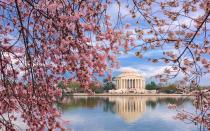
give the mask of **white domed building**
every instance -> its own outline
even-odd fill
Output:
[[[120,75],[115,78],[116,88],[116,90],[111,90],[110,93],[145,93],[145,78],[136,71],[132,70],[127,70],[123,71]]]

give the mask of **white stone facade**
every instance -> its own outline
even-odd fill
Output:
[[[125,70],[127,71],[123,71],[120,75],[115,78],[116,88],[116,90],[113,90],[109,92],[111,93],[144,93],[145,91],[145,81],[144,77],[139,74],[138,72],[129,70]]]

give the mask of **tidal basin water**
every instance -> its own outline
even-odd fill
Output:
[[[80,96],[75,97],[64,97],[58,105],[59,110],[63,111],[62,118],[71,122],[65,127],[74,131],[198,131],[202,128],[202,131],[207,131],[207,129],[204,129],[199,126],[189,122],[185,122],[178,120],[174,119],[174,117],[177,113],[177,111],[168,108],[168,104],[177,104],[177,109],[180,110],[184,109],[195,113],[195,108],[192,103],[192,99],[188,97],[170,97],[144,96],[120,96],[100,97],[95,97]]]

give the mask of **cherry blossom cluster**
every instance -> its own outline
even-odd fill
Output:
[[[62,95],[62,91],[57,86],[58,82],[62,81],[66,83],[73,80],[79,81],[82,87],[88,88],[96,76],[103,76],[108,69],[111,75],[110,69],[118,66],[115,55],[119,50],[119,48],[130,41],[130,38],[125,36],[123,31],[118,29],[114,30],[109,16],[106,12],[108,6],[113,1],[89,0],[86,1],[82,0],[35,0],[0,0],[0,67],[1,71],[0,76],[0,116],[0,128],[8,130],[14,130],[19,128],[13,122],[19,118],[11,114],[15,112],[21,113],[21,117],[29,129],[36,130],[62,128],[58,118],[59,114],[54,104]]]

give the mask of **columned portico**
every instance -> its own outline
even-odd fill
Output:
[[[126,71],[125,71],[118,76],[117,76],[115,80],[116,82],[116,88],[124,93],[134,92],[135,93],[144,93],[145,87],[145,81],[144,77],[139,74],[138,72],[128,70]]]

